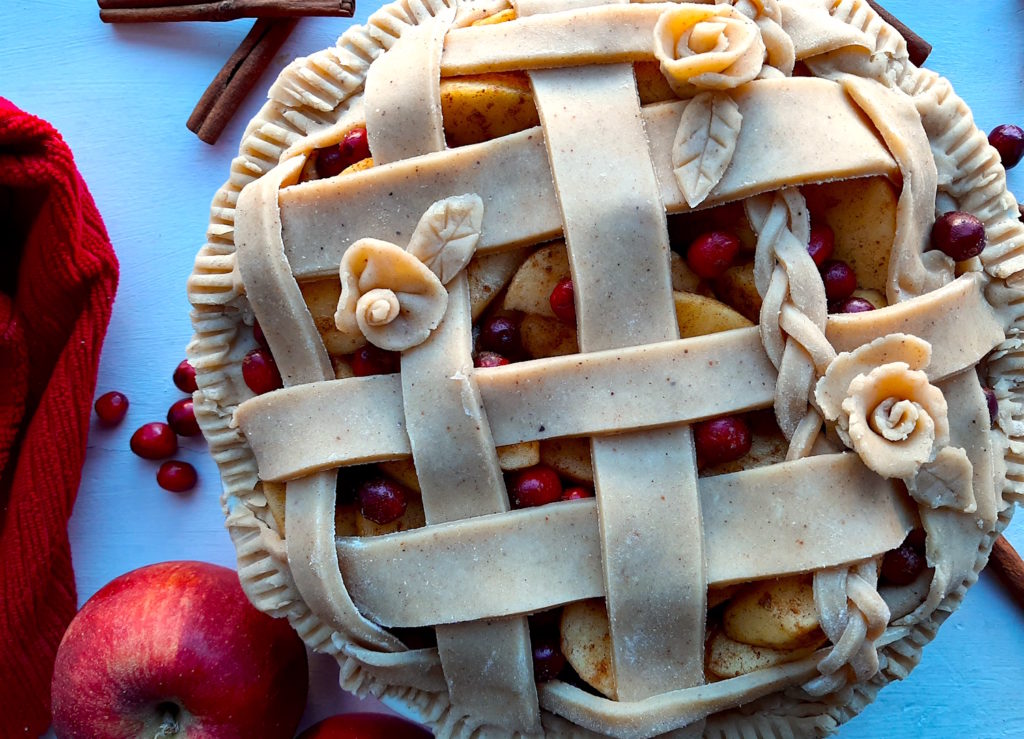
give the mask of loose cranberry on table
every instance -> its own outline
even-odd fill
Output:
[[[954,211],[945,213],[936,220],[931,231],[931,246],[941,251],[958,263],[979,255],[986,246],[986,236],[984,226],[978,218],[969,213]]]
[[[197,472],[191,463],[177,460],[171,460],[163,463],[157,471],[157,481],[160,487],[171,492],[186,492],[194,488],[198,480]]]
[[[124,418],[127,412],[129,405],[129,400],[123,393],[116,391],[110,391],[100,396],[96,401],[94,407],[97,416],[103,424],[112,426],[121,422]]]
[[[869,301],[863,298],[857,297],[850,297],[838,303],[836,312],[841,313],[861,313],[875,310],[875,306]]]
[[[749,452],[751,445],[751,435],[749,427],[742,417],[736,416],[726,416],[697,423],[693,427],[694,440],[698,463],[702,466],[709,466],[738,459]]]
[[[196,371],[189,361],[186,359],[180,362],[173,374],[173,383],[183,392],[191,394],[197,390],[196,377]]]
[[[998,151],[1004,168],[1009,169],[1017,165],[1024,156],[1024,129],[1016,125],[1010,124],[1003,124],[992,130],[988,137],[989,143]]]
[[[556,317],[563,322],[572,325],[576,325],[576,313],[574,299],[574,289],[572,279],[568,277],[561,279],[554,287],[549,297],[549,304]]]
[[[737,236],[727,231],[712,231],[700,235],[690,244],[686,256],[686,260],[692,270],[700,277],[704,279],[713,279],[721,276],[734,262],[740,251],[741,242]]]
[[[561,495],[560,500],[580,500],[594,497],[594,491],[588,488],[580,486],[574,486],[565,489]]]
[[[834,234],[831,228],[825,224],[816,225],[811,228],[808,246],[808,251],[814,262],[820,269],[824,263],[831,258],[834,252]]]
[[[164,459],[173,455],[178,449],[178,437],[168,424],[160,422],[152,422],[143,425],[135,431],[130,440],[130,448],[137,455],[143,458],[153,460]]]
[[[822,266],[821,272],[827,298],[831,301],[840,301],[850,297],[857,288],[857,280],[855,272],[846,262],[839,260],[828,260]]]
[[[520,333],[518,321],[508,316],[494,316],[484,322],[480,329],[479,342],[483,349],[497,353],[507,357],[516,355],[520,347]]]
[[[167,423],[173,429],[175,433],[181,436],[195,436],[201,434],[200,429],[194,413],[193,402],[191,398],[182,398],[174,403],[169,409],[167,415]]]
[[[358,377],[398,373],[400,366],[400,353],[386,350],[367,343],[352,355],[351,365],[354,375]]]
[[[381,525],[390,523],[401,517],[405,512],[407,505],[407,494],[403,487],[396,482],[387,478],[377,477],[363,482],[358,489],[358,499],[362,515],[369,520]]]
[[[536,465],[519,472],[514,479],[511,491],[511,500],[513,507],[518,508],[532,507],[549,503],[559,500],[563,492],[562,483],[557,473],[552,469],[543,465]]]
[[[510,364],[509,360],[498,353],[486,351],[482,351],[477,354],[474,361],[475,367],[485,368],[501,366]]]
[[[281,376],[275,361],[269,351],[261,348],[257,348],[251,351],[243,358],[242,365],[243,380],[250,390],[258,395],[281,388],[283,384]]]
[[[296,739],[430,739],[433,735],[424,728],[404,719],[391,715],[375,713],[350,713],[337,715],[324,719],[303,731]]]
[[[370,156],[366,127],[355,127],[346,134],[340,143],[324,148],[318,149],[315,164],[317,175],[322,178],[332,177],[340,173],[349,166]]]

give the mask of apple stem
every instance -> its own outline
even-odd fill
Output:
[[[173,704],[165,704],[161,706],[163,715],[160,725],[153,739],[165,739],[179,736],[180,730],[180,725],[178,720],[179,712],[178,706]]]

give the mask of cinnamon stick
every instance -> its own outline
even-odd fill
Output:
[[[929,43],[890,13],[875,0],[867,0],[868,4],[882,17],[884,21],[895,28],[903,37],[907,44],[910,62],[917,66],[921,66],[925,61],[932,51],[932,47]]]
[[[998,575],[1019,605],[1024,606],[1024,561],[1004,537],[1000,536],[995,540],[989,561],[989,565]]]
[[[307,16],[352,17],[356,0],[98,0],[101,21],[112,23],[134,23],[184,21],[228,21],[246,17],[271,18],[283,18]]]
[[[210,144],[215,143],[238,107],[254,86],[296,24],[297,18],[273,19],[260,18],[256,21],[250,31],[206,90],[187,121],[187,128],[196,133],[201,140]]]

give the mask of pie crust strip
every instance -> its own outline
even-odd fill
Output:
[[[281,164],[241,191],[236,209],[240,215],[235,231],[237,267],[246,285],[247,296],[260,323],[286,385],[315,384],[334,377],[332,365],[284,255],[278,198],[281,183],[296,178],[302,164],[302,159],[294,159]],[[359,644],[389,651],[405,649],[396,638],[362,616],[355,608],[338,569],[333,541],[336,496],[335,473],[323,471],[290,483],[294,494],[286,496],[286,514],[291,522],[286,544],[289,561],[307,565],[291,567],[296,587],[311,610],[320,619]]]
[[[536,71],[530,75],[558,195],[576,300],[579,343],[583,352],[678,339],[669,269],[669,243],[666,217],[649,153],[631,65],[620,65]],[[634,700],[702,683],[706,586],[696,463],[689,426],[678,426],[592,440],[591,446],[616,690],[621,699]],[[660,542],[688,542],[686,553],[666,551]],[[615,172],[633,172],[628,185],[616,186]]]
[[[390,241],[401,240],[413,232],[419,217],[438,199],[470,192],[478,194],[486,204],[478,253],[540,242],[560,235],[563,226],[540,127],[481,143],[429,154],[339,176],[285,187],[280,194],[285,251],[298,280],[335,274],[345,248],[359,238],[370,237]],[[709,206],[788,186],[839,179],[881,175],[896,176],[899,169],[873,129],[837,83],[808,77],[756,81],[732,92],[744,119],[731,164],[701,206]],[[672,144],[686,101],[643,107],[642,116],[662,202],[669,213],[689,211],[674,174]]]
[[[770,406],[774,402],[775,370],[765,355],[756,327],[656,344],[539,360],[473,371],[491,423],[491,433],[497,445],[550,438],[611,433],[694,420]],[[236,418],[256,456],[262,478],[275,481],[342,465],[406,457],[411,453],[402,406],[401,385],[398,376],[379,376],[331,381],[276,391],[247,400],[236,410]],[[1000,318],[986,302],[978,275],[964,275],[941,289],[915,299],[867,313],[829,316],[826,334],[837,351],[849,351],[892,332],[917,335],[933,344],[932,361],[926,372],[934,382],[971,366],[1004,340]],[[283,444],[283,428],[317,428],[317,433]],[[946,330],[949,324],[972,326],[972,330],[955,334]],[[724,358],[708,366],[707,356]]]
[[[606,595],[596,501],[592,498],[480,517],[371,538],[344,537],[336,540],[343,576],[360,611],[386,626],[409,627],[535,612],[574,601]],[[899,546],[916,521],[907,496],[866,468],[854,453],[818,456],[724,475],[700,478],[698,482],[703,517],[708,584],[715,586],[798,573],[872,557]],[[665,556],[688,556],[691,542],[674,540],[665,543]],[[858,482],[856,493],[843,487],[849,482]],[[822,520],[821,529],[808,524]]]
[[[467,278],[463,271],[449,285],[449,301],[445,318],[427,341],[403,353],[401,381],[407,431],[421,491],[428,531],[435,524],[487,514],[499,514],[508,510],[508,498],[480,394],[473,377],[471,347],[472,324]],[[444,625],[436,627],[437,645],[452,705],[464,714],[521,732],[538,732],[540,715],[532,666],[532,654],[526,618],[520,617],[493,621]]]

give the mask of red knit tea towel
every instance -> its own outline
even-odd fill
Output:
[[[0,687],[0,737],[39,737],[50,723],[50,681],[57,645],[77,606],[67,527],[80,480],[101,344],[107,326],[117,284],[118,264],[98,211],[61,136],[49,125],[0,97]]]

